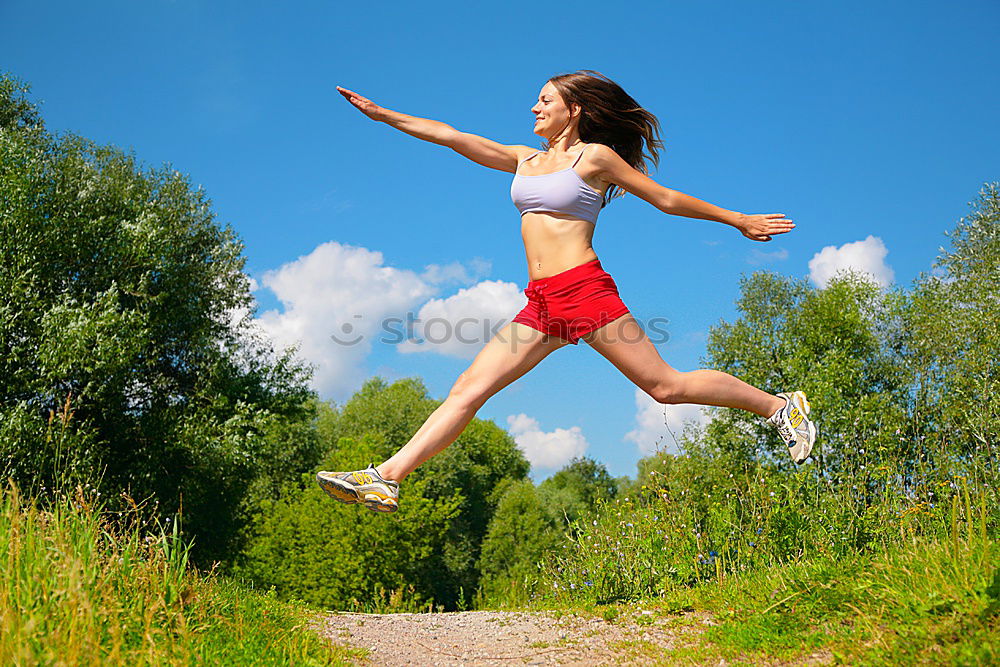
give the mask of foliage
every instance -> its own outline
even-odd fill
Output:
[[[618,491],[618,482],[609,475],[604,465],[589,457],[579,457],[574,459],[539,485],[539,492],[544,499],[544,505],[554,511],[560,520],[568,524],[584,516],[596,507],[598,502],[613,499]]]
[[[908,397],[908,374],[898,341],[902,337],[901,314],[905,298],[899,291],[884,291],[858,274],[842,275],[822,290],[809,288],[803,281],[764,272],[758,272],[743,280],[738,307],[740,318],[732,324],[723,322],[710,330],[705,366],[731,373],[754,386],[780,391],[804,390],[812,404],[822,407],[820,447],[813,453],[822,466],[833,473],[848,464],[861,443],[871,449],[882,447],[893,450],[890,434],[903,425]],[[745,411],[720,410],[707,427],[706,438],[739,461],[749,462],[764,454],[788,470],[794,467],[775,431],[754,415]]]
[[[3,664],[209,664],[312,665],[345,664],[351,654],[302,629],[316,614],[278,601],[272,593],[262,593],[212,573],[202,574],[186,566],[190,545],[181,538],[176,520],[161,522],[124,498],[105,503],[94,491],[78,487],[72,494],[50,493],[44,510],[12,485],[0,491],[0,559],[5,565],[0,574],[0,659]]]
[[[283,598],[299,598],[317,606],[358,611],[416,611],[433,603],[438,579],[444,575],[440,556],[452,522],[458,514],[464,498],[457,490],[448,499],[433,499],[426,496],[427,480],[416,480],[406,485],[399,511],[389,515],[376,515],[358,506],[348,506],[333,502],[315,483],[312,475],[306,475],[299,489],[273,501],[265,501],[261,506],[254,534],[236,572],[264,587],[274,587]],[[370,436],[359,442],[342,437],[338,451],[351,453],[352,457],[370,455],[378,448],[375,439]],[[323,460],[324,469],[344,469],[347,457],[342,454]]]
[[[166,515],[184,506],[190,532],[198,537],[194,553],[202,562],[225,558],[232,549],[246,498],[256,489],[263,495],[280,480],[312,466],[320,453],[310,424],[308,371],[287,352],[277,356],[251,326],[252,297],[243,267],[242,246],[230,227],[217,223],[206,195],[168,165],[156,170],[139,165],[134,156],[71,134],[57,137],[45,131],[34,106],[26,99],[27,87],[6,75],[0,77],[0,293],[0,471],[29,490],[52,485],[59,479],[95,482],[108,494],[128,488],[133,496],[155,498]]]
[[[478,588],[480,549],[498,500],[491,491],[506,480],[524,480],[529,465],[508,434],[491,422],[474,418],[451,446],[422,465],[400,485],[400,509],[391,515],[375,515],[357,506],[341,506],[320,492],[311,474],[303,477],[300,485],[287,487],[279,500],[261,505],[240,570],[265,585],[275,585],[280,593],[339,608],[360,609],[410,609],[431,603],[451,609],[464,605]],[[321,464],[326,470],[354,470],[390,457],[442,403],[429,398],[422,382],[405,378],[390,385],[374,376],[344,406],[326,405],[321,410],[317,428],[328,451]],[[380,596],[390,596],[389,602],[375,602]]]
[[[913,333],[910,352],[917,379],[915,389],[918,418],[936,430],[953,432],[956,436],[957,454],[995,458],[1000,437],[1000,317],[1000,183],[988,183],[981,190],[970,214],[962,218],[951,234],[952,248],[943,249],[933,272],[921,276],[906,314],[906,324]]]
[[[480,605],[501,606],[516,605],[525,602],[528,596],[536,591],[540,577],[539,564],[562,542],[561,520],[542,498],[542,494],[530,480],[522,480],[503,487],[499,504],[483,544],[480,565],[482,580]]]
[[[577,523],[589,516],[604,502],[615,497],[618,492],[618,481],[609,475],[604,465],[588,457],[577,457],[536,487],[528,480],[499,487],[493,492],[500,500],[483,544],[480,568],[482,579],[477,606],[516,606],[523,603],[539,589],[541,564],[565,543],[567,534],[575,532]]]
[[[36,108],[26,97],[30,92],[30,86],[24,82],[8,74],[0,74],[0,129],[7,131],[22,131],[32,128],[40,128],[42,120]]]

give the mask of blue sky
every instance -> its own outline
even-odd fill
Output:
[[[615,200],[600,216],[593,246],[637,319],[668,318],[670,340],[656,344],[665,360],[682,371],[699,367],[709,326],[734,317],[740,276],[760,268],[814,278],[847,264],[869,269],[884,283],[908,284],[929,266],[984,182],[998,179],[1000,92],[996,76],[995,36],[1000,33],[1000,6],[995,2],[637,2],[610,6],[603,3],[290,3],[173,1],[72,3],[0,1],[0,67],[31,83],[49,127],[128,148],[149,165],[169,163],[206,189],[220,221],[231,224],[246,244],[247,271],[258,283],[261,323],[282,342],[301,335],[325,396],[342,402],[368,375],[423,378],[432,396],[443,398],[476,349],[475,344],[408,351],[375,336],[374,322],[410,312],[452,318],[458,313],[494,318],[513,315],[528,277],[516,210],[509,199],[510,174],[481,167],[456,153],[364,118],[334,90],[340,84],[393,110],[442,121],[504,143],[538,145],[529,111],[548,76],[581,68],[596,69],[617,82],[660,119],[666,146],[655,181],[735,211],[785,213],[798,227],[768,244],[753,243],[721,223],[667,216],[634,196]],[[635,463],[663,420],[663,407],[641,404],[631,383],[596,352],[584,345],[562,349],[491,399],[478,414],[513,432],[539,462],[538,480],[561,458],[582,451],[606,464],[614,475],[633,474]],[[349,321],[368,332],[365,343],[337,346],[328,334]],[[668,410],[670,420],[695,413]]]

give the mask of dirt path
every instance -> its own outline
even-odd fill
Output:
[[[532,665],[582,665],[641,664],[667,657],[672,649],[688,644],[712,622],[707,614],[700,613],[666,616],[640,611],[629,617],[622,616],[611,622],[598,618],[566,614],[559,616],[546,612],[501,612],[477,611],[428,614],[373,614],[341,613],[326,617],[320,631],[335,643],[369,650],[368,659],[359,664],[384,665],[456,666],[517,664]]]

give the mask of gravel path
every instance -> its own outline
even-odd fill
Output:
[[[530,665],[581,665],[644,664],[653,659],[665,659],[672,649],[686,644],[712,622],[707,614],[691,613],[673,617],[641,612],[609,622],[601,618],[564,614],[560,617],[548,612],[475,612],[420,614],[376,614],[338,613],[327,617],[318,630],[335,643],[369,650],[368,658],[359,664],[384,665],[456,666],[517,664]]]

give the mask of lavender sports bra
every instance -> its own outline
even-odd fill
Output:
[[[575,170],[575,166],[588,145],[580,153],[571,167],[547,174],[531,175],[519,175],[515,172],[510,192],[512,200],[522,215],[528,212],[555,212],[567,214],[596,224],[598,214],[605,204],[604,196],[585,182]],[[518,166],[536,155],[543,151],[537,151],[520,162]]]

